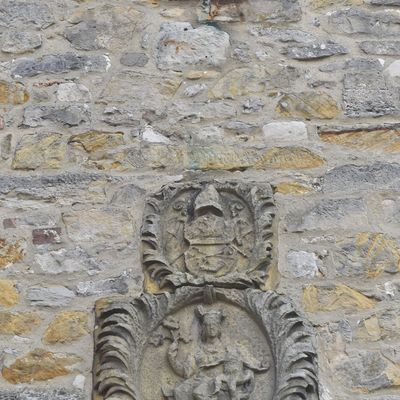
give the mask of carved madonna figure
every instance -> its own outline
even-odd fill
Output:
[[[99,301],[96,308],[96,320],[93,400],[318,400],[317,358],[314,347],[312,327],[297,312],[288,299],[271,291],[259,290],[271,261],[272,250],[274,205],[269,185],[262,187],[237,183],[203,182],[165,187],[147,200],[142,230],[143,252],[143,266],[147,281],[145,287],[157,293],[146,293],[137,298],[115,297]]]

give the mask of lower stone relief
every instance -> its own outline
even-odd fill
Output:
[[[217,288],[207,286],[203,288],[193,287],[181,287],[174,294],[154,295],[146,294],[135,300],[125,300],[101,301],[98,306],[95,360],[95,390],[94,399],[123,400],[248,400],[318,399],[317,366],[311,328],[295,311],[290,302],[280,295],[255,289],[242,290]]]

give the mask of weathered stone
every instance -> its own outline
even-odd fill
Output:
[[[356,117],[377,116],[397,114],[400,112],[396,102],[396,93],[388,86],[384,77],[380,72],[374,72],[368,73],[364,73],[348,73],[345,75],[344,82],[343,100],[345,112],[347,116]]]
[[[168,138],[161,134],[155,131],[152,126],[148,125],[146,125],[141,135],[142,139],[143,140],[152,143],[163,143],[170,144],[171,142]]]
[[[229,72],[218,81],[210,91],[211,97],[217,99],[224,99],[222,98],[234,99],[240,96],[264,92],[266,88],[266,79],[268,75],[266,71],[263,67],[255,67],[251,68],[242,68],[233,70]]]
[[[396,60],[387,67],[384,71],[385,74],[390,78],[392,78],[392,80],[396,81],[399,79],[400,75],[400,60]]]
[[[271,28],[260,26],[255,27],[249,27],[249,32],[253,35],[273,42],[277,40],[281,42],[309,43],[316,42],[316,37],[312,34],[308,32],[292,29],[283,29]]]
[[[372,341],[376,341],[381,340],[382,330],[379,324],[379,320],[376,315],[374,315],[365,319],[358,324],[359,328],[357,331],[357,339]]]
[[[6,229],[11,229],[16,228],[17,224],[17,219],[15,218],[7,218],[3,220],[3,228]]]
[[[311,91],[309,92],[303,92],[295,94],[289,94],[285,95],[280,99],[276,108],[276,112],[287,117],[297,117],[309,119],[312,118],[331,119],[339,115],[340,110],[335,100],[331,96],[324,92],[317,92]]]
[[[78,356],[61,353],[54,353],[41,349],[36,349],[17,360],[8,367],[3,368],[2,373],[3,377],[9,382],[14,384],[23,383],[34,381],[45,381],[60,376],[64,376],[71,373],[70,367],[81,361],[81,360]]]
[[[134,168],[128,158],[129,149],[119,149],[124,143],[124,134],[121,132],[109,132],[89,131],[84,133],[72,136],[71,137],[68,143],[74,150],[74,154],[77,160],[83,162],[86,167],[95,168],[102,170],[120,170],[122,171]]]
[[[243,107],[243,113],[246,114],[254,113],[259,111],[262,110],[265,104],[262,99],[254,98],[249,98],[244,102]]]
[[[366,1],[368,4],[384,6],[400,6],[400,1],[398,0],[366,0]]]
[[[0,104],[7,104],[16,105],[26,103],[29,99],[29,95],[25,88],[22,84],[18,83],[13,83],[0,80]]]
[[[9,308],[13,306],[19,302],[20,296],[16,288],[16,286],[14,282],[9,280],[0,279],[0,306],[4,307]]]
[[[336,55],[348,54],[348,50],[344,47],[338,44],[330,42],[324,43],[314,43],[306,45],[298,46],[289,46],[282,52],[290,58],[300,60],[310,60],[319,59]]]
[[[256,161],[255,166],[258,169],[266,169],[270,168],[279,169],[299,169],[316,168],[322,166],[324,163],[324,159],[319,156],[308,149],[300,147],[276,147],[268,150]]]
[[[68,305],[74,298],[75,294],[70,290],[63,286],[55,286],[47,287],[38,286],[34,287],[30,287],[27,291],[26,299],[30,301],[32,305],[36,306],[51,307],[60,307]]]
[[[57,100],[64,102],[91,102],[91,95],[89,89],[84,85],[71,82],[61,83],[63,84],[58,85],[57,92]]]
[[[197,122],[217,119],[219,121],[224,118],[235,117],[236,115],[236,109],[229,103],[216,101],[214,102],[195,102],[191,103],[181,102],[177,102],[173,104],[170,110],[170,115],[174,118],[174,122],[187,121],[187,120]]]
[[[34,229],[32,232],[32,243],[35,245],[49,244],[60,243],[61,241],[61,228],[57,227],[53,227],[51,228],[46,228]]]
[[[356,198],[343,198],[341,199],[327,199],[311,206],[306,205],[304,210],[296,210],[294,213],[290,213],[287,219],[287,227],[289,231],[298,232],[305,230],[326,229],[335,229],[345,227],[350,225],[354,228],[359,227],[364,227],[367,223],[367,213],[365,205],[362,199]]]
[[[248,44],[243,42],[238,42],[240,43],[235,43],[235,47],[232,50],[231,54],[232,58],[242,63],[250,63],[252,60],[252,56],[250,50],[250,48]]]
[[[360,310],[369,309],[375,306],[376,300],[371,299],[354,289],[344,285],[338,285],[334,287],[321,287],[310,285],[304,289],[303,296],[303,303],[304,307],[307,312],[333,311],[340,310]]]
[[[189,70],[184,73],[185,78],[190,79],[188,80],[208,79],[214,79],[221,75],[218,71],[210,70],[203,70],[205,71],[199,70]]]
[[[55,319],[50,324],[46,330],[43,337],[43,341],[47,344],[66,343],[74,341],[89,333],[88,326],[88,315],[86,312],[78,311],[66,311],[57,315]]]
[[[125,208],[136,207],[136,201],[142,201],[144,194],[144,190],[137,186],[132,184],[128,184],[121,187],[116,190],[113,194],[110,203],[111,205],[124,207]]]
[[[76,291],[77,295],[82,296],[106,295],[118,293],[119,294],[126,294],[128,291],[127,275],[122,275],[116,278],[111,278],[97,281],[93,281],[81,282],[76,286]]]
[[[66,28],[64,34],[66,38],[76,50],[97,50],[106,48],[111,49],[116,45],[122,45],[131,41],[137,25],[144,15],[131,6],[106,4],[91,8],[87,10],[75,12],[68,20],[75,25]]]
[[[385,273],[394,274],[400,271],[400,243],[394,238],[381,233],[377,233],[361,232],[356,237],[344,238],[337,243],[338,249],[333,253],[333,257],[336,273],[341,276],[359,277],[375,278]]]
[[[174,169],[182,170],[187,163],[187,148],[182,146],[166,145],[158,143],[148,143],[144,142],[140,149],[131,150],[129,157],[130,162],[137,167],[141,167],[146,166],[155,169],[176,168]]]
[[[355,127],[351,129],[344,128],[330,131],[327,129],[319,129],[319,135],[322,141],[329,143],[362,150],[370,150],[381,151],[389,153],[395,153],[400,152],[400,128],[395,126],[391,127],[387,126],[376,127],[372,126],[371,127],[359,128]]]
[[[258,129],[257,125],[247,123],[242,121],[232,120],[227,122],[224,126],[224,128],[237,134],[248,134],[257,130],[259,130]]]
[[[32,25],[40,29],[44,29],[53,24],[55,20],[50,8],[45,2],[31,1],[23,1],[5,0],[0,3],[0,26],[7,28],[11,27],[18,28],[21,26]]]
[[[2,160],[7,160],[11,157],[12,139],[12,135],[10,134],[6,134],[0,141],[0,156]]]
[[[188,97],[193,97],[201,93],[207,89],[207,86],[204,84],[197,84],[195,85],[191,85],[186,87],[184,91],[184,95]]]
[[[199,5],[198,14],[199,20],[205,22],[212,21],[235,22],[241,22],[244,20],[250,22],[265,22],[274,24],[278,24],[299,21],[301,17],[301,9],[298,0],[273,0],[266,2],[262,0],[252,0],[221,3],[216,0],[206,0]]]
[[[277,122],[271,122],[263,126],[263,132],[264,140],[268,143],[270,142],[275,143],[281,141],[300,141],[307,140],[308,136],[306,123],[299,121]]]
[[[120,63],[125,66],[131,67],[135,66],[139,67],[143,67],[147,64],[149,60],[148,56],[144,53],[132,52],[126,52],[128,53],[123,53],[120,59]]]
[[[383,70],[382,64],[379,59],[354,58],[353,59],[349,59],[345,61],[337,61],[322,65],[319,69],[322,72],[331,72],[343,70],[347,70],[358,71],[358,72],[363,71],[371,72],[371,70],[375,70],[379,71]]]
[[[385,199],[381,201],[379,205],[381,210],[382,218],[384,222],[395,227],[400,223],[400,197],[393,196]]]
[[[392,56],[396,56],[400,55],[400,41],[364,41],[359,44],[362,51],[367,54],[382,55]]]
[[[355,389],[366,391],[372,391],[389,387],[391,383],[386,371],[388,364],[387,360],[378,352],[374,351],[365,351],[363,350],[356,353],[352,352],[345,359],[341,359],[340,362],[335,363],[335,369],[340,380],[348,387]]]
[[[54,175],[51,174],[19,176],[18,175],[4,176],[0,175],[0,194],[12,193],[24,196],[30,196],[30,198],[51,199],[58,199],[62,198],[71,200],[79,196],[80,202],[82,199],[82,194],[93,185],[97,185],[101,182],[105,182],[105,179],[110,179],[110,182],[116,182],[115,178],[102,175],[96,173],[74,172],[68,172]]]
[[[134,233],[131,219],[127,213],[121,212],[93,209],[78,211],[63,214],[63,220],[66,226],[67,232],[70,239],[76,242],[89,244],[98,242],[103,243],[110,242],[114,243],[123,242],[131,242]]]
[[[85,395],[83,392],[74,390],[66,389],[52,389],[46,388],[44,389],[32,388],[28,388],[10,389],[0,389],[0,395],[6,400],[69,400],[85,400]]]
[[[27,134],[23,136],[17,145],[12,165],[12,169],[20,169],[33,170],[39,168],[49,168],[53,169],[60,168],[66,153],[66,145],[61,134]]]
[[[22,260],[24,253],[21,247],[20,243],[16,242],[17,243],[11,243],[4,239],[0,239],[0,269],[9,267],[9,266]]]
[[[84,133],[72,136],[69,140],[68,144],[77,144],[81,146],[88,153],[93,153],[98,151],[102,151],[109,150],[113,149],[124,144],[124,136],[123,132],[109,132],[93,131],[89,131]]]
[[[65,250],[67,249],[63,249],[42,253],[44,254],[36,254],[34,257],[35,262],[41,272],[48,274],[75,273],[76,272],[85,272],[91,275],[95,274],[109,267],[108,263],[98,260],[82,248],[78,246],[76,248]],[[131,197],[130,200],[132,202]]]
[[[357,192],[361,190],[373,190],[371,191],[381,190],[387,188],[391,188],[399,190],[400,186],[400,165],[398,164],[382,163],[378,162],[373,164],[363,165],[345,165],[337,167],[328,172],[323,178],[323,183],[322,187],[324,192],[350,191]]]
[[[308,2],[307,2],[312,8],[316,9],[334,6],[344,5],[343,6],[361,5],[363,4],[363,0],[308,0]]]
[[[160,107],[160,101],[163,97],[160,93],[161,80],[155,78],[154,74],[139,70],[126,70],[126,69],[118,73],[115,73],[104,87],[100,94],[100,99],[105,103],[114,104],[124,103],[134,105],[136,110],[139,106],[141,110],[151,110],[161,112]]]
[[[370,34],[378,37],[383,36],[392,36],[400,34],[400,16],[396,13],[391,11],[381,12],[370,12],[355,8],[350,8],[337,11],[330,14],[328,19],[331,31],[349,34]]]
[[[296,182],[280,182],[282,183],[278,183],[275,187],[275,192],[278,193],[285,195],[289,194],[290,195],[301,195],[306,194],[312,191],[312,189],[306,186]]]
[[[81,124],[89,123],[91,114],[87,105],[49,106],[29,106],[25,108],[23,118],[23,125],[30,127],[39,127],[44,126],[49,123],[59,124],[69,126],[77,126]]]
[[[1,49],[4,53],[21,54],[33,51],[42,46],[42,38],[40,34],[35,32],[27,31],[9,31],[5,36]]]
[[[301,251],[295,251],[293,250],[288,252],[286,259],[287,259],[287,265],[286,269],[289,276],[298,278],[302,277],[309,278],[313,278],[320,274],[319,269],[321,262],[316,254],[311,252]]]
[[[253,166],[258,157],[257,152],[253,149],[244,149],[222,146],[204,147],[198,146],[194,146],[189,149],[188,162],[189,169],[200,170],[216,170],[220,169],[225,170],[242,170]]]
[[[25,335],[31,333],[34,328],[40,325],[41,319],[38,314],[30,312],[20,313],[0,312],[0,334],[5,335]]]
[[[103,113],[104,117],[102,119],[105,123],[111,126],[131,126],[136,127],[140,125],[140,116],[136,110],[132,109],[128,109],[112,107],[107,107]]]
[[[66,54],[52,55],[46,55],[40,58],[21,58],[15,61],[10,74],[14,77],[31,77],[43,74],[59,74],[73,71],[90,72],[103,72],[107,71],[110,65],[108,57],[103,55],[79,55],[72,53],[64,53]]]
[[[210,26],[201,26],[195,29],[188,23],[178,22],[176,23],[167,23],[162,25],[158,41],[156,61],[159,69],[166,70],[170,69],[177,70],[182,70],[192,65],[207,66],[217,66],[223,64],[226,60],[226,53],[229,47],[229,34]]]

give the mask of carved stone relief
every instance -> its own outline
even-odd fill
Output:
[[[139,299],[114,301],[102,306],[99,312],[96,351],[96,391],[105,399],[140,399],[144,400],[169,399],[183,400],[190,399],[275,399],[318,399],[318,387],[316,373],[316,357],[311,328],[295,311],[290,301],[279,295],[254,289],[239,290],[217,288],[181,287],[173,294],[154,295],[146,294]]]
[[[288,299],[271,291],[263,291],[259,288],[271,262],[274,208],[270,186],[256,187],[235,183],[210,182],[165,187],[147,200],[142,231],[143,251],[143,266],[148,282],[147,288],[155,289],[159,294],[146,293],[138,298],[123,297],[104,299],[97,303],[93,400],[318,400],[317,358],[314,348],[312,328],[296,311]]]
[[[258,287],[265,277],[265,273],[271,261],[272,239],[272,226],[274,214],[271,186],[258,187],[237,183],[222,183],[214,182],[171,186],[165,187],[162,191],[149,198],[145,211],[144,224],[142,232],[143,252],[143,262],[147,279],[154,281],[160,288],[169,287],[177,287],[189,284],[194,285],[212,284],[231,287]]]

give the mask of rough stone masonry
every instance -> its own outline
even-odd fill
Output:
[[[292,299],[316,330],[322,400],[400,400],[400,2],[395,0],[257,0],[67,0],[0,0],[0,399],[27,400],[87,400],[91,398],[95,300],[116,294],[140,295],[144,282],[139,257],[139,236],[145,196],[167,183],[200,179],[232,180],[272,184],[277,208],[278,233],[274,261],[264,286]]]

